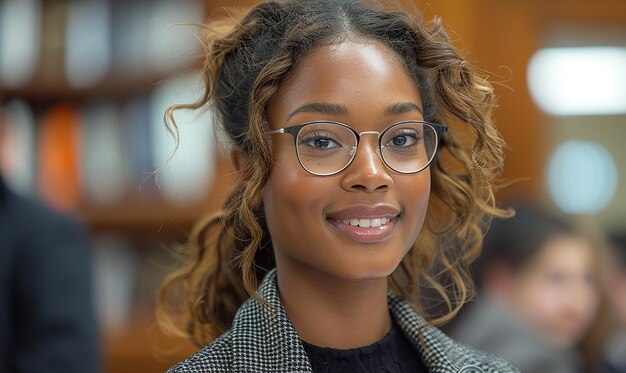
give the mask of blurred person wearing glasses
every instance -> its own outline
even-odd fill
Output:
[[[453,328],[452,336],[467,344],[504,357],[519,367],[522,372],[535,373],[564,373],[596,371],[603,342],[603,329],[602,318],[598,317],[602,302],[599,290],[600,260],[601,249],[593,238],[568,221],[551,215],[538,208],[528,205],[519,205],[515,217],[504,220],[494,220],[485,238],[483,253],[474,265],[474,272],[479,293],[478,299],[469,305]]]
[[[92,266],[89,240],[83,229],[66,216],[57,213],[40,203],[19,196],[9,189],[0,172],[0,372],[23,373],[55,372],[64,373],[90,373],[99,371],[98,330],[92,300]],[[7,126],[0,109],[0,146],[5,146]]]

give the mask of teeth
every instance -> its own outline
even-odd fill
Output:
[[[379,227],[385,225],[391,221],[391,219],[383,217],[384,218],[362,219],[355,219],[357,218],[347,220],[343,220],[342,223],[348,225],[364,227],[364,228],[371,227]]]

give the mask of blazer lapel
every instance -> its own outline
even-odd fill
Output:
[[[388,300],[390,309],[399,325],[420,354],[425,365],[429,367],[429,371],[433,373],[480,373],[485,372],[473,360],[472,355],[466,349],[459,345],[435,327],[426,325],[424,319],[417,315],[413,308],[406,302],[399,299],[393,294],[389,293]]]
[[[288,318],[280,301],[276,283],[276,270],[272,269],[263,279],[258,292],[262,299],[268,302],[271,309],[253,299],[247,300],[237,313],[233,321],[233,371],[238,372],[283,372],[312,373],[312,369],[301,342],[293,326]]]

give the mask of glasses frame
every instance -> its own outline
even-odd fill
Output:
[[[378,143],[377,152],[381,160],[387,167],[395,172],[402,174],[413,174],[421,172],[431,164],[439,148],[439,143],[443,134],[448,131],[448,127],[444,125],[425,121],[411,120],[396,122],[391,124],[381,131],[370,131],[358,132],[349,126],[340,122],[324,120],[316,120],[265,132],[270,135],[277,134],[288,134],[292,135],[298,161],[303,169],[310,174],[317,176],[329,176],[337,174],[341,172],[351,165],[356,155],[362,134],[378,134]],[[323,123],[334,124],[349,129],[353,134],[356,140],[356,147],[352,150],[350,159],[345,166],[336,171],[328,173],[316,173],[309,170],[305,167],[301,161],[297,142],[298,135],[303,128],[309,125],[318,124],[325,124]],[[394,127],[403,124],[417,124],[429,126],[434,130],[436,138],[434,151],[432,156],[428,161],[426,165],[415,171],[399,171],[388,164],[382,154],[382,150],[385,146],[381,144],[383,136]]]

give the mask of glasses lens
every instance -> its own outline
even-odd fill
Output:
[[[388,128],[385,132],[381,140],[381,155],[386,164],[391,168],[402,173],[410,173],[419,171],[425,168],[430,162],[434,156],[437,146],[437,135],[435,130],[431,125],[420,123],[401,123]]]
[[[354,150],[357,145],[357,140],[355,134],[349,129],[341,125],[330,123],[316,123],[307,125],[300,130],[297,140],[297,151],[300,162],[305,169],[310,172],[319,175],[328,175],[339,171],[349,164],[354,155]]]

